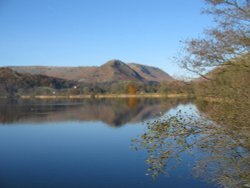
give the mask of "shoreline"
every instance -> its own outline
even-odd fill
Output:
[[[23,99],[92,99],[112,98],[186,98],[191,97],[187,94],[139,94],[135,95],[125,94],[98,94],[96,95],[70,95],[66,96],[60,95],[36,95],[38,96],[23,95],[18,98]]]

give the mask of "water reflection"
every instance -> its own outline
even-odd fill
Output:
[[[109,125],[114,127],[118,127],[123,125],[127,123],[131,123],[140,122],[144,120],[156,117],[181,103],[187,103],[187,100],[140,99],[136,98],[131,98],[127,99],[99,99],[71,100],[67,101],[53,100],[46,101],[42,100],[12,101],[8,101],[4,100],[0,101],[0,122],[4,124],[11,124],[17,122],[28,122],[33,123],[67,121],[100,121],[104,122]]]
[[[1,149],[2,153],[0,160],[2,171],[1,176],[5,177],[5,171],[18,171],[22,165],[33,160],[33,164],[29,166],[31,174],[38,172],[36,181],[41,182],[40,176],[44,178],[49,182],[53,173],[44,167],[59,168],[56,172],[58,180],[56,184],[60,184],[62,176],[68,177],[71,173],[71,179],[68,184],[76,183],[79,188],[79,182],[91,183],[99,187],[106,182],[107,187],[113,187],[103,179],[103,174],[110,172],[111,182],[117,182],[115,187],[119,187],[120,183],[119,177],[125,179],[127,187],[181,187],[187,186],[192,187],[248,187],[250,183],[249,129],[247,129],[249,122],[248,115],[249,111],[237,105],[236,109],[228,104],[215,104],[199,102],[195,105],[189,100],[143,99],[94,99],[63,101],[58,100],[40,101],[33,100],[23,101],[0,101],[0,125],[21,125],[28,123],[40,125],[45,122],[42,126],[23,126],[8,127],[0,126]],[[113,127],[117,127],[127,124],[145,121],[146,126],[127,126],[117,131],[104,126],[99,120]],[[182,173],[187,177],[191,170],[194,178],[186,180],[183,178],[177,179],[177,175],[167,178],[160,176],[164,174]],[[132,136],[132,148],[137,151],[147,151],[135,154],[127,147]],[[141,159],[146,158],[147,172],[145,172],[145,165]],[[31,178],[23,173],[24,178],[29,182]],[[151,176],[158,181],[153,181],[143,174]],[[126,179],[140,181],[140,185],[135,182],[130,182]],[[206,180],[208,183],[197,182],[201,179]],[[19,165],[10,167],[14,161]],[[22,152],[27,154],[21,158],[15,156],[22,156]],[[73,179],[80,174],[84,177]],[[83,121],[99,121],[92,123]],[[40,162],[35,160],[41,156]],[[190,162],[190,166],[182,164]],[[100,179],[100,182],[95,182],[96,178]],[[15,177],[11,173],[8,177]],[[180,185],[175,184],[181,180]],[[57,126],[45,126],[47,125],[59,125]],[[120,154],[120,160],[116,157]],[[112,178],[119,174],[118,178]],[[114,172],[109,169],[115,168]],[[103,169],[102,173],[98,173]]]
[[[166,174],[181,163],[182,159],[187,155],[191,156],[194,161],[192,169],[193,174],[195,177],[202,178],[208,182],[218,185],[216,186],[237,188],[240,187],[250,187],[250,172],[249,135],[244,128],[244,124],[236,129],[235,126],[227,126],[220,121],[219,122],[213,121],[219,119],[209,119],[206,117],[219,117],[223,112],[213,111],[214,116],[208,113],[198,111],[194,106],[190,106],[189,110],[181,108],[177,112],[176,114],[168,115],[164,118],[160,118],[152,122],[148,122],[146,130],[140,135],[132,140],[132,148],[137,151],[143,150],[147,151],[148,155],[146,162],[148,166],[148,170],[147,175],[151,176],[155,179],[161,174]],[[217,109],[213,106],[204,106],[204,103],[200,109]]]

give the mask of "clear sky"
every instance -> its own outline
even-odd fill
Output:
[[[132,62],[155,66],[159,67],[171,75],[180,75],[184,73],[172,61],[172,57],[176,55],[181,46],[179,41],[198,36],[201,34],[203,29],[211,25],[211,20],[208,16],[200,14],[201,10],[205,5],[202,0],[176,0],[172,1],[164,0],[0,0],[0,66],[23,65],[70,66],[98,66],[111,59],[119,59],[125,62]]]

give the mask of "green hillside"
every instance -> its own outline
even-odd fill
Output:
[[[212,71],[206,75],[210,80],[203,79],[196,82],[194,84],[195,91],[196,95],[204,97],[211,97],[222,98],[228,100],[232,100],[235,102],[242,102],[242,101],[246,102],[250,101],[250,54],[248,54],[243,57],[236,59],[232,60],[230,64],[223,66]]]

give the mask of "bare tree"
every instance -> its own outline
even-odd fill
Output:
[[[214,67],[223,65],[229,65],[233,64],[233,59],[240,58],[246,54],[250,52],[250,0],[205,0],[208,6],[202,13],[213,15],[216,26],[213,28],[204,30],[204,38],[199,38],[188,40],[184,42],[184,56],[179,60],[181,67],[182,67],[203,77],[206,77],[203,75]]]

